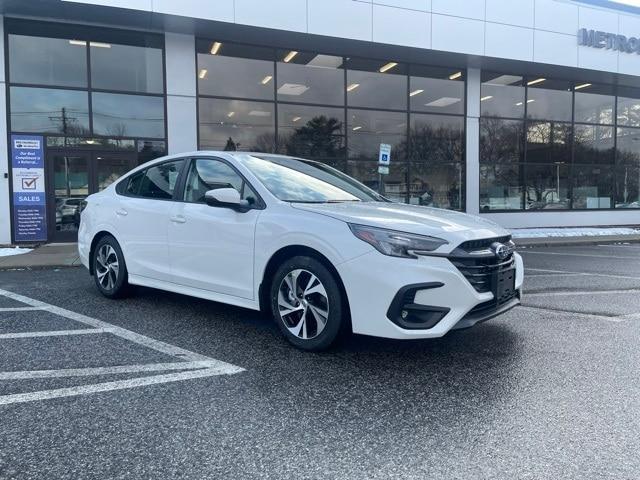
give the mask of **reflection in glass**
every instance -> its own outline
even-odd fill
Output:
[[[270,100],[274,100],[274,53],[271,49],[267,49],[220,42],[198,41],[198,88],[199,94],[208,95],[250,98]]]
[[[608,209],[613,207],[613,172],[610,165],[574,165],[572,173],[573,180],[572,203],[572,208],[577,209]]]
[[[344,69],[342,57],[303,52],[299,52],[287,62],[282,61],[288,56],[288,51],[282,51],[278,53],[277,76],[278,81],[277,90],[278,101],[285,101],[307,103],[317,103],[331,105],[344,105]]]
[[[527,84],[529,87],[527,93],[527,118],[546,120],[571,121],[572,117],[572,94],[569,82],[552,80],[540,78],[529,78]],[[524,104],[519,106],[524,108]]]
[[[512,118],[520,118],[524,117],[525,89],[523,85],[523,77],[514,75],[487,72],[483,72],[481,90],[481,116],[490,116]]]
[[[462,186],[464,142],[464,117],[416,114],[412,114],[410,126],[410,158],[413,163],[411,167],[409,182],[410,203],[437,207],[441,208],[460,209],[464,207]]]
[[[557,163],[549,165],[525,165],[526,192],[525,207],[529,210],[538,210],[569,209],[569,204],[568,187],[569,169],[568,165]]]
[[[94,134],[117,137],[134,137],[161,138],[165,137],[164,124],[164,102],[162,97],[128,95],[120,94],[102,93],[94,92],[92,96]]]
[[[602,124],[613,124],[614,120],[615,102],[615,97],[613,96],[612,87],[595,85],[585,83],[575,86],[575,122]]]
[[[78,156],[54,156],[52,160],[54,175],[54,189],[56,201],[55,208],[56,231],[78,231],[80,220],[80,203],[89,193],[89,187],[88,164],[86,157]]]
[[[146,170],[144,175],[141,179],[137,195],[145,198],[160,199],[168,200],[172,198],[177,182],[178,177],[184,160],[176,160],[178,161],[167,162],[150,168]]]
[[[89,135],[88,96],[87,92],[71,90],[51,89],[19,87],[10,87],[11,130],[15,132],[46,133],[56,133],[66,135]]]
[[[407,108],[407,85],[406,66],[392,62],[357,59],[349,59],[347,63],[347,102],[349,106],[357,106],[401,110]]]
[[[138,164],[141,164],[159,157],[163,156],[167,154],[166,142],[162,141],[140,140],[137,142],[138,160]]]
[[[386,112],[350,109],[347,113],[348,124],[347,128],[348,142],[348,158],[353,159],[378,161],[380,143],[389,144],[392,148],[392,158],[399,159],[406,158],[406,151],[407,115],[404,113]]]
[[[527,125],[526,141],[527,139],[527,163],[569,163],[571,160],[571,124],[547,122],[532,122]]]
[[[523,187],[522,173],[524,125],[522,121],[487,118],[482,118],[480,124],[480,204],[481,211],[501,210],[522,210]]]
[[[463,70],[415,66],[411,66],[410,91],[410,108],[415,111],[454,114],[463,114],[465,107],[465,84]]]
[[[576,125],[574,131],[574,162],[585,164],[613,164],[614,160],[614,148],[613,127],[594,125]]]
[[[227,100],[204,98],[199,98],[199,107],[200,144],[202,149],[210,149],[214,150],[274,152],[276,143],[274,117],[274,104],[265,102],[252,102],[237,100]]]
[[[112,157],[107,154],[103,154],[96,157],[97,180],[98,186],[98,191],[102,191],[119,178],[128,172],[130,168],[130,164],[127,158]]]
[[[639,191],[640,181],[640,129],[624,128],[617,128],[617,156],[616,185],[616,208],[640,208],[640,195]]]
[[[10,34],[8,38],[8,46],[10,79],[12,83],[19,83],[76,87],[87,87],[87,69],[86,42],[74,40],[26,36]]]
[[[359,161],[347,160],[347,174],[392,201],[404,203],[407,199],[406,162],[391,162],[389,169],[389,174],[383,175],[379,175],[377,159],[375,162],[367,161]]]
[[[160,93],[164,92],[163,79],[162,49],[154,48],[91,42],[91,79],[92,87],[97,89],[118,90],[145,93]]]
[[[618,125],[627,126],[640,126],[640,98],[636,98],[618,97],[617,102],[617,119]]]
[[[345,152],[344,145],[344,110],[335,108],[310,107],[295,105],[279,104],[278,109],[279,135],[279,152],[289,155],[321,160],[343,157]]]

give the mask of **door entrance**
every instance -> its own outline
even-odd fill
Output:
[[[48,184],[48,207],[47,212],[49,229],[48,238],[54,242],[76,242],[80,218],[80,206],[83,199],[87,196],[102,190],[137,165],[137,155],[133,153],[94,151],[73,151],[49,148],[47,152]]]

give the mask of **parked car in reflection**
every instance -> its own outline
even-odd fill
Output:
[[[635,202],[623,203],[619,203],[615,205],[615,208],[632,209],[640,209],[640,201],[633,201]]]
[[[60,223],[74,223],[80,218],[78,217],[79,213],[80,205],[83,200],[83,198],[70,197],[72,198],[56,198],[56,220],[59,212],[61,218]]]

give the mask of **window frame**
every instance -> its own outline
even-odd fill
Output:
[[[186,185],[191,168],[197,160],[207,160],[218,161],[230,167],[242,180],[244,185],[248,185],[255,194],[256,196],[256,204],[247,206],[251,210],[262,210],[266,209],[266,204],[259,192],[240,170],[231,162],[220,157],[208,155],[196,155],[198,156],[184,157],[186,161],[174,191],[174,198],[177,197],[177,201],[181,203],[197,205],[206,205],[206,203],[190,201],[185,200],[184,196]]]
[[[177,193],[185,175],[185,167],[188,163],[189,157],[179,157],[168,159],[149,165],[144,168],[132,171],[122,178],[115,182],[115,187],[116,194],[123,197],[147,200],[156,201],[177,201]],[[174,163],[179,161],[183,162],[179,172],[175,187],[173,191],[172,198],[156,198],[139,195],[139,187],[136,194],[129,194],[126,191],[131,180],[138,175],[145,176],[148,170],[169,163]]]

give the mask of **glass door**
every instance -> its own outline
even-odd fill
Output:
[[[50,155],[49,164],[53,172],[52,178],[53,182],[53,197],[49,194],[49,234],[54,242],[68,242],[77,240],[77,231],[79,226],[80,212],[80,205],[83,199],[90,194],[90,156],[83,153],[70,155],[60,154]]]
[[[109,152],[75,152],[71,153],[50,151],[47,158],[50,174],[48,207],[49,236],[52,242],[77,242],[77,233],[80,222],[80,209],[82,200],[89,195],[103,190],[138,164],[135,153]]]

